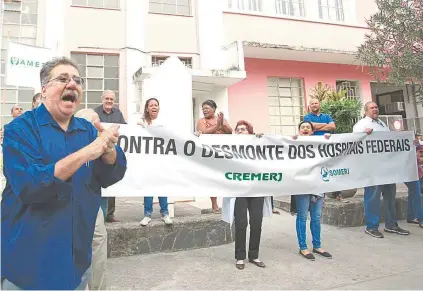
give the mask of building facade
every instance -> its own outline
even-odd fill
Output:
[[[29,110],[34,89],[28,88],[4,87],[4,67],[8,39],[20,42],[54,49],[57,54],[70,57],[80,65],[82,77],[86,78],[84,98],[80,108],[91,108],[99,105],[102,91],[108,89],[115,91],[118,98],[118,104],[129,123],[135,123],[141,116],[145,100],[157,94],[157,90],[148,85],[149,78],[169,56],[177,56],[188,69],[192,76],[191,94],[174,95],[185,100],[180,105],[169,97],[158,96],[163,107],[168,103],[174,106],[175,116],[169,116],[169,120],[174,120],[177,116],[188,115],[192,118],[192,131],[196,120],[201,117],[201,103],[206,99],[214,99],[232,125],[239,119],[251,120],[257,132],[262,132],[291,135],[295,133],[297,124],[305,113],[310,92],[319,81],[337,88],[346,89],[350,98],[357,98],[363,102],[374,100],[383,106],[387,103],[396,103],[394,110],[385,114],[400,114],[405,118],[414,118],[423,113],[404,88],[382,86],[374,83],[366,68],[360,66],[355,56],[356,49],[364,40],[364,35],[368,30],[364,21],[378,9],[372,0],[143,0],[10,0],[4,4],[2,23],[1,59],[2,63],[1,86],[5,101],[1,114],[10,122],[10,108],[17,102]]]

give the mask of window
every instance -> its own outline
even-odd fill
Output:
[[[102,104],[101,100],[101,96],[104,90],[110,90],[114,91],[116,98],[115,103],[118,104],[119,100],[119,56],[117,55],[89,54],[79,53],[71,53],[71,59],[79,65],[81,77],[83,77],[85,81],[83,91],[84,89],[83,99],[78,109],[87,108],[94,108]]]
[[[359,83],[355,81],[342,80],[338,80],[337,82],[336,80],[336,85],[337,91],[345,91],[345,97],[353,99],[358,99],[356,100],[361,101],[360,89],[359,88]]]
[[[117,9],[121,8],[120,7],[120,0],[72,0],[72,5],[76,6],[80,6],[98,8]]]
[[[261,12],[262,10],[262,0],[229,0],[228,5],[229,8],[246,11]]]
[[[279,14],[287,15],[291,16],[304,17],[305,15],[305,11],[304,0],[275,0],[276,9],[276,13]]]
[[[342,0],[318,0],[319,10],[319,15],[320,19],[325,20],[329,20],[344,21],[344,15],[343,4]]]
[[[161,13],[179,15],[183,15],[190,16],[191,14],[191,0],[149,0],[149,10],[150,12]]]
[[[0,87],[1,93],[5,92],[5,106],[2,106],[0,114],[1,118],[0,122],[9,123],[12,119],[10,111],[14,104],[19,104],[26,110],[30,110],[31,108],[32,97],[35,93],[33,88],[10,86],[5,86],[5,66],[8,46],[8,42],[12,41],[32,45],[36,45],[37,27],[38,0],[24,0],[20,1],[12,1],[4,2],[4,9],[1,26],[2,40],[0,55],[1,53],[0,64],[1,62],[0,80]]]
[[[169,56],[152,56],[152,67],[157,67],[161,65]],[[190,57],[178,57],[184,65],[188,68],[192,68],[192,58]]]
[[[269,106],[270,129],[272,134],[293,135],[295,134],[298,125],[304,115],[304,93],[303,82],[301,79],[283,78],[267,78]]]

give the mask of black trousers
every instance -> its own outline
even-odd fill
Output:
[[[235,260],[242,260],[246,259],[246,235],[248,223],[247,216],[247,209],[250,217],[249,225],[250,223],[250,234],[248,258],[253,260],[258,259],[263,215],[264,197],[240,197],[236,198],[234,214],[235,216]]]
[[[115,197],[109,197],[108,200],[108,205],[107,216],[105,217],[112,217],[114,216],[115,208]]]

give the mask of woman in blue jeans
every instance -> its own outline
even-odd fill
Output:
[[[137,124],[145,128],[152,127],[158,127],[163,125],[161,121],[158,117],[160,107],[158,99],[155,98],[151,98],[146,101],[144,108],[144,112],[143,117]],[[147,226],[151,220],[151,218],[153,211],[153,197],[144,197],[144,217],[139,224],[142,226]],[[159,197],[160,211],[163,220],[167,225],[171,225],[173,222],[169,215],[168,208],[168,204],[167,197]]]
[[[300,250],[299,249],[299,254],[303,257],[309,260],[315,260],[314,253],[328,259],[333,258],[331,254],[322,249],[320,236],[321,232],[321,216],[324,200],[324,194],[305,194],[301,195],[291,195],[291,213],[297,213],[296,226],[297,237]],[[303,121],[299,125],[299,136],[309,136],[313,134],[313,127],[312,123]],[[306,229],[307,215],[310,210],[310,228],[312,236],[312,241],[313,247],[312,254],[308,249],[306,239]],[[330,138],[330,134],[324,134],[326,139]],[[299,137],[294,135],[293,139],[297,139]]]

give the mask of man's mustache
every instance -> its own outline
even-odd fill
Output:
[[[77,92],[75,91],[74,91],[69,90],[65,92],[62,95],[61,100],[64,101],[68,101],[75,102],[78,98],[79,97]]]

